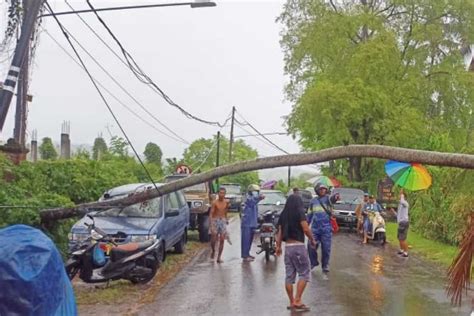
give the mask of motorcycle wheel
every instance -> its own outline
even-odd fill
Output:
[[[382,233],[379,233],[379,239],[381,246],[384,246],[386,243],[386,234],[384,232],[380,232]]]
[[[267,262],[270,260],[270,250],[268,249],[266,250],[265,251],[265,258]]]
[[[145,268],[149,269],[150,271],[149,273],[139,276],[132,276],[129,280],[134,284],[145,284],[152,280],[156,274],[159,267],[160,263],[156,256],[151,256],[153,257],[147,257],[140,259],[140,261],[136,264],[138,265]]]
[[[76,276],[80,269],[79,264],[80,263],[75,260],[71,259],[68,259],[66,263],[65,269],[68,276],[70,280],[73,280],[75,276]]]

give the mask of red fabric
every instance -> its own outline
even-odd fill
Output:
[[[330,221],[331,223],[333,233],[337,233],[339,231],[339,227],[338,225],[335,217],[331,217]]]

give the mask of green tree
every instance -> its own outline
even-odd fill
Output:
[[[97,137],[94,141],[92,156],[93,159],[95,160],[99,160],[106,156],[108,152],[108,148],[106,143],[104,139],[101,137]]]
[[[175,157],[171,157],[173,158],[166,158],[166,162],[165,166],[164,171],[166,175],[174,174],[176,171],[178,165],[184,161],[180,160],[179,160]]]
[[[42,139],[42,143],[39,148],[39,151],[41,159],[46,160],[53,160],[57,159],[58,155],[56,150],[52,142],[51,138],[47,137],[46,137]]]
[[[124,138],[116,136],[112,136],[110,143],[110,147],[109,150],[111,154],[117,157],[122,158],[127,158],[128,156],[128,148],[129,144],[128,143]]]
[[[91,156],[89,151],[87,149],[83,148],[79,148],[74,154],[74,157],[78,159],[90,159]]]
[[[474,2],[465,0],[454,1],[430,0],[354,1],[288,0],[279,19],[284,28],[281,41],[285,54],[285,70],[291,79],[286,89],[287,97],[294,105],[288,121],[289,132],[298,137],[303,149],[310,150],[349,144],[383,144],[432,150],[435,143],[453,150],[462,151],[470,141],[474,111],[473,74],[466,72],[459,52],[465,41],[472,42],[474,32]],[[361,182],[371,171],[370,161],[354,157],[344,163],[349,180]]]
[[[194,172],[202,172],[216,167],[217,148],[217,136],[212,139],[207,139],[201,138],[191,143],[189,147],[184,150],[183,159],[185,163],[193,167]],[[236,140],[233,145],[233,162],[254,159],[258,158],[258,152],[247,144],[242,140]],[[258,172],[249,172],[225,177],[220,179],[220,183],[228,182],[231,183],[238,183],[245,187],[252,183],[258,183]],[[229,147],[229,140],[221,135],[220,142],[220,153],[219,164],[224,165],[229,163],[228,157]]]
[[[152,163],[161,166],[162,162],[162,156],[163,154],[161,149],[157,144],[150,142],[146,145],[144,152],[144,155],[148,163]]]

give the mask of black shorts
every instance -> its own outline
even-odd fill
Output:
[[[398,224],[398,232],[397,237],[399,241],[405,241],[407,238],[408,231],[409,227],[409,223],[408,221],[404,221],[399,223]]]

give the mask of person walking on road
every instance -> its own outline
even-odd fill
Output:
[[[217,259],[217,263],[222,263],[221,255],[222,255],[224,245],[224,241],[227,236],[227,230],[228,220],[227,215],[229,207],[229,201],[225,199],[226,192],[226,188],[220,188],[218,195],[218,199],[213,202],[211,207],[210,214],[210,221],[211,243],[211,258],[213,261],[215,254],[215,249],[216,241],[219,240],[219,246]]]
[[[329,197],[327,194],[329,189],[324,184],[318,183],[315,187],[315,193],[318,195],[311,201],[310,208],[310,212],[308,219],[311,224],[311,228],[314,238],[316,241],[316,245],[315,249],[308,247],[308,251],[312,270],[319,265],[317,251],[320,243],[321,245],[321,256],[322,270],[326,277],[329,272],[329,262],[331,249],[332,235],[332,226],[330,220],[332,213],[332,205]]]
[[[260,194],[260,186],[253,184],[248,187],[246,200],[244,208],[242,212],[241,221],[241,256],[244,262],[248,262],[252,261],[256,258],[250,255],[250,251],[253,240],[254,235],[254,231],[257,227],[258,209],[258,202],[264,198],[264,196]]]
[[[292,194],[288,199],[278,221],[278,233],[276,243],[276,255],[280,256],[282,252],[282,241],[286,242],[284,259],[286,275],[285,282],[285,287],[290,303],[288,309],[296,311],[309,311],[309,307],[302,303],[302,296],[307,284],[310,280],[310,266],[308,254],[304,243],[306,234],[311,246],[315,247],[316,243],[307,222],[302,198],[298,195]],[[297,273],[299,277],[296,287],[296,295],[294,295],[293,286],[295,283]]]
[[[368,193],[364,193],[364,197],[362,202],[357,206],[355,212],[357,219],[357,233],[359,234],[363,234],[363,217],[362,213],[365,208],[365,204],[369,202],[369,195]]]
[[[408,248],[407,237],[409,226],[409,204],[406,199],[404,192],[401,189],[400,194],[400,199],[397,211],[396,211],[398,226],[397,238],[398,238],[400,246],[400,251],[399,249],[398,254],[404,257],[408,257]]]

